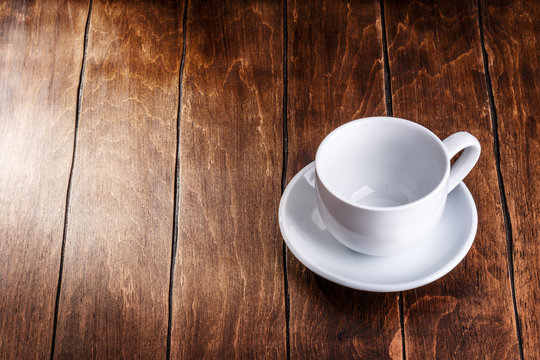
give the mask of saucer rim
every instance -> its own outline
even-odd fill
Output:
[[[285,209],[289,195],[296,184],[306,172],[316,165],[313,161],[300,170],[291,180],[288,184],[281,198],[278,213],[280,231],[285,242],[288,248],[299,261],[310,270],[320,276],[335,283],[354,289],[373,292],[395,292],[409,290],[426,285],[443,277],[456,267],[465,257],[472,246],[476,235],[478,224],[478,217],[476,205],[473,197],[466,185],[462,182],[452,191],[463,191],[471,211],[471,225],[468,232],[467,238],[463,240],[462,244],[458,251],[446,262],[439,267],[434,269],[430,274],[411,281],[379,284],[379,283],[352,280],[350,277],[345,277],[334,272],[326,270],[316,263],[307,259],[291,240],[292,236],[289,233],[286,224]]]

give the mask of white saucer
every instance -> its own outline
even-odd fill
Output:
[[[304,168],[291,180],[281,199],[279,210],[279,223],[281,232],[288,247],[298,260],[315,273],[329,280],[354,289],[377,292],[390,292],[412,289],[433,282],[448,273],[465,257],[473,242],[477,228],[477,210],[472,196],[463,182],[449,194],[442,219],[430,236],[411,249],[398,255],[386,257],[374,257],[355,252],[338,243],[326,229],[320,217],[316,204],[316,195],[309,176],[313,174],[314,162]]]

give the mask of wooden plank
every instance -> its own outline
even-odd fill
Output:
[[[469,131],[477,137],[482,145],[483,151],[478,164],[465,180],[476,202],[479,217],[478,232],[472,248],[463,262],[447,276],[430,285],[404,294],[406,354],[409,359],[483,358],[498,359],[519,358],[511,289],[508,273],[505,232],[493,148],[493,141],[477,18],[477,8],[474,1],[441,2],[437,5],[417,1],[409,4],[399,1],[385,1],[385,7],[393,102],[395,116],[411,119],[431,129],[442,139],[459,130]]]
[[[365,1],[344,3],[319,1],[306,3],[290,1],[288,7],[289,66],[288,99],[288,150],[289,156],[287,176],[289,180],[303,167],[314,160],[317,147],[324,137],[337,126],[360,117],[385,114],[385,102],[380,14],[379,1]],[[401,358],[402,348],[398,304],[398,294],[375,294],[353,290],[334,284],[315,275],[304,267],[292,254],[287,252],[290,298],[290,323],[291,357],[295,359]]]
[[[0,6],[0,256],[0,358],[44,359],[50,356],[54,311],[61,251],[66,195],[72,158],[78,81],[82,63],[84,32],[88,3],[59,1],[45,4],[40,2],[3,1]]]
[[[538,227],[540,223],[540,137],[540,129],[538,125],[540,90],[536,83],[540,77],[540,42],[538,41],[540,25],[540,6],[537,1],[493,2],[481,7],[486,51],[489,59],[489,70],[497,116],[500,150],[500,163],[506,197],[511,221],[513,242],[513,261],[515,277],[515,293],[523,340],[524,359],[532,359],[539,355],[540,343],[540,250]]]
[[[174,291],[171,357],[184,359],[285,358],[286,344],[282,242],[278,234],[277,217],[280,192],[282,141],[282,16],[280,4],[275,2],[225,2],[217,1],[189,1],[181,124],[181,171],[178,249],[174,281]]]
[[[182,7],[174,3],[114,2],[94,1],[92,9],[82,103],[68,220],[64,273],[60,302],[55,354],[59,358],[78,358],[84,355],[93,358],[164,358],[166,354],[170,258],[174,202],[173,198],[178,94],[178,79],[181,50]]]

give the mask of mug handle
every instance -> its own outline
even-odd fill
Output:
[[[458,132],[442,140],[445,146],[450,159],[454,157],[459,151],[464,150],[464,151],[451,168],[448,183],[448,192],[451,192],[466,176],[471,170],[479,159],[481,148],[479,141],[474,136],[467,132]]]

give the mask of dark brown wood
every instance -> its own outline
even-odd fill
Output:
[[[59,358],[161,358],[165,358],[168,311],[168,296],[173,213],[174,169],[175,165],[179,67],[181,50],[182,7],[174,3],[122,2],[94,1],[91,16],[82,102],[68,221],[63,279],[60,300],[55,355]]]
[[[289,180],[303,167],[314,160],[317,147],[324,137],[336,127],[355,118],[385,114],[385,98],[383,72],[383,55],[381,33],[379,1],[346,2],[301,2],[289,1],[288,6],[289,68],[288,85],[288,148],[289,157],[287,176]],[[291,359],[347,359],[352,358],[401,359],[402,347],[397,294],[376,294],[357,291],[334,284],[313,274],[288,252],[288,273],[290,296],[290,323]]]
[[[506,239],[493,148],[493,141],[477,17],[477,8],[474,1],[441,2],[435,5],[416,1],[408,4],[400,0],[385,1],[386,21],[394,115],[415,121],[431,129],[442,139],[459,130],[469,131],[478,138],[483,149],[479,162],[465,180],[476,202],[479,219],[478,230],[474,244],[464,261],[448,275],[430,285],[405,293],[404,300],[406,353],[408,359],[444,359],[448,358],[471,359],[519,359],[519,352],[506,253]]]
[[[539,40],[540,20],[540,4],[536,1],[500,1],[487,4],[481,3],[485,45],[489,61],[489,68],[498,125],[500,160],[501,170],[512,228],[513,257],[516,303],[520,320],[524,358],[531,359],[538,357],[540,346],[540,247],[538,230],[540,223],[540,130],[538,124],[540,113],[540,89],[537,84],[540,77],[540,44]]]
[[[534,0],[484,0],[432,1],[366,0],[346,2],[188,1],[185,63],[180,109],[179,78],[183,48],[183,2],[93,1],[80,112],[77,98],[89,1],[0,1],[0,359],[50,359],[66,204],[69,199],[65,248],[54,349],[56,358],[167,358],[168,319],[171,315],[170,358],[369,359],[402,359],[404,341],[407,359],[520,359],[536,359],[540,345],[539,217],[540,213],[540,131],[538,127],[540,63],[540,6]],[[288,145],[287,181],[314,158],[319,142],[335,127],[359,117],[386,114],[380,5],[384,4],[393,114],[424,124],[442,138],[461,130],[472,132],[484,146],[480,162],[465,180],[475,199],[480,219],[475,243],[464,261],[444,278],[424,287],[403,293],[404,339],[401,335],[399,294],[374,294],[347,289],[312,274],[287,251],[285,260],[277,218],[281,187],[283,145]],[[173,254],[177,134],[179,141],[177,252]],[[172,314],[168,311],[172,254],[177,256],[172,281]],[[77,138],[70,198],[68,191],[74,139]],[[285,96],[287,117],[282,116]]]
[[[0,4],[0,359],[43,359],[49,357],[60,259],[66,197],[72,154],[78,80],[82,62],[84,29],[88,6],[87,2],[67,3],[59,1],[50,3],[5,1]]]
[[[174,276],[174,296],[171,357],[185,359],[212,359],[255,358],[282,359],[286,357],[286,342],[282,242],[277,225],[282,159],[282,11],[279,2],[256,2],[190,1],[187,17],[186,59],[183,80],[184,86],[181,121],[181,173],[178,246],[176,269]]]

